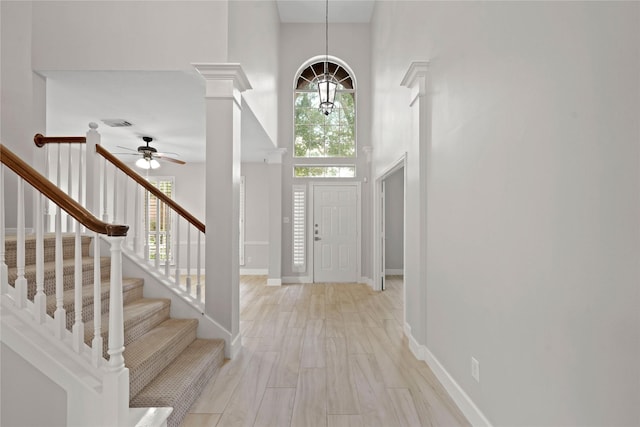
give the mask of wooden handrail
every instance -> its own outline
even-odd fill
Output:
[[[182,207],[158,189],[116,157],[100,145],[96,145],[96,152],[110,162],[128,176],[142,186],[148,191],[164,203],[168,205],[175,211],[200,231],[205,234],[205,225]]]
[[[12,170],[50,200],[87,228],[92,231],[109,236],[126,236],[129,226],[125,225],[108,224],[100,220],[61,190],[55,185],[3,145],[0,143],[0,156],[1,162]]]
[[[39,133],[34,136],[34,142],[37,147],[42,147],[46,144],[51,143],[86,143],[86,137],[82,136],[62,137],[46,137]]]

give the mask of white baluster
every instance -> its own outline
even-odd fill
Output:
[[[71,144],[67,144],[68,150],[67,178],[67,193],[69,197],[72,197],[72,149]],[[71,215],[67,215],[67,221],[66,230],[69,234],[69,232],[73,231],[73,219]]]
[[[0,278],[1,294],[5,295],[8,291],[8,268],[6,264],[5,251],[5,215],[4,184],[4,165],[0,162],[0,203],[3,207],[0,211]]]
[[[187,263],[186,290],[188,295],[191,296],[191,255],[190,257],[191,251],[191,224],[187,222]]]
[[[92,342],[92,361],[94,366],[98,367],[101,365],[103,357],[103,339],[101,333],[102,328],[101,319],[102,315],[101,290],[101,276],[100,253],[100,247],[99,234],[94,232],[93,242],[94,248],[94,278],[93,282],[94,290],[94,336]]]
[[[78,173],[78,183],[77,200],[82,206],[86,207],[84,196],[83,185],[84,178],[83,167],[83,158],[84,160],[83,151],[83,144],[79,144],[78,155],[79,164]],[[76,226],[83,227],[79,222]]]
[[[157,271],[159,269],[160,255],[160,216],[161,202],[157,196],[155,199],[156,202],[155,207],[156,205],[155,232],[155,267]]]
[[[171,234],[170,229],[171,231],[170,225],[168,220],[165,223],[165,276],[168,280],[170,273],[170,260],[171,240]]]
[[[196,296],[198,302],[202,302],[201,297],[202,297],[201,292],[201,233],[198,229],[197,234],[197,269],[196,273],[197,275]]]
[[[179,251],[180,245],[180,226],[179,222],[180,218],[178,215],[176,218],[176,233],[175,238],[176,238],[175,261],[175,286],[178,290],[180,287],[180,249]]]
[[[26,306],[27,294],[27,281],[24,276],[25,266],[25,251],[24,198],[24,181],[22,178],[18,178],[17,211],[17,239],[16,243],[17,255],[17,260],[16,264],[17,268],[17,278],[15,282],[16,298],[16,303],[17,307],[22,308]]]
[[[66,313],[63,304],[64,289],[63,274],[63,260],[61,212],[61,209],[58,205],[56,210],[55,231],[55,281],[56,303],[56,309],[54,313],[54,319],[53,330],[55,337],[62,338],[66,325]]]
[[[145,261],[149,261],[149,228],[150,230],[149,223],[149,207],[150,197],[149,192],[145,189],[145,207],[144,212],[145,210],[144,221],[144,252],[143,256]]]
[[[127,224],[128,223],[127,219],[128,195],[129,197],[128,190],[128,176],[124,175],[122,179],[124,180],[123,185],[122,193],[123,195],[123,218],[122,222],[123,224]],[[128,241],[131,241],[130,240],[127,235],[124,241],[124,245],[125,247],[129,247],[129,245]]]
[[[125,367],[123,354],[124,348],[123,307],[122,284],[122,247],[123,237],[106,237],[111,246],[111,279],[110,288],[109,321],[108,353],[110,358],[107,364],[103,385],[105,400],[104,411],[105,425],[124,425],[128,424],[129,400],[129,370]]]
[[[107,163],[106,159],[103,159],[102,179],[103,181],[103,216],[102,220],[105,222],[108,222],[108,215],[107,211],[108,207],[107,202],[108,197],[107,193]]]
[[[73,332],[73,348],[77,353],[81,353],[84,345],[84,324],[82,320],[82,279],[83,274],[82,265],[82,253],[80,227],[76,225],[75,236],[75,250],[74,293],[74,309],[75,319],[72,330]]]
[[[133,239],[134,253],[139,256],[141,256],[141,250],[142,239],[141,235],[142,227],[140,226],[141,220],[141,215],[140,215],[142,199],[140,192],[141,186],[135,185],[134,195],[135,195],[134,215],[134,219],[132,223],[134,227],[133,232]]]
[[[44,255],[43,210],[43,195],[39,193],[36,196],[36,253],[36,294],[34,298],[34,318],[38,323],[43,324],[46,319],[46,296],[44,292]],[[47,200],[44,205],[48,204]]]
[[[47,232],[51,231],[52,224],[51,220],[50,209],[50,201],[46,200],[44,207],[44,230]],[[45,144],[44,148],[45,152],[45,176],[47,179],[51,179],[50,175],[50,155],[49,144]]]
[[[61,145],[63,144],[56,144],[57,148],[57,156],[56,177],[56,186],[61,189],[61,163],[62,159],[61,150]],[[56,211],[56,215],[60,215],[60,211],[58,208]]]
[[[117,204],[118,199],[117,195],[118,191],[118,184],[117,180],[118,176],[117,169],[114,165],[113,170],[113,189],[112,187],[113,195],[113,224],[117,224],[118,212],[118,202]]]

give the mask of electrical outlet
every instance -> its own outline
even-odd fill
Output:
[[[251,263],[252,261],[252,257],[250,256],[248,257],[247,258],[247,263]]]
[[[474,357],[471,357],[471,375],[479,384],[480,380],[479,363]]]

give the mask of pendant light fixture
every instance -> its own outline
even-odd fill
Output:
[[[329,115],[334,107],[334,103],[337,86],[337,84],[330,76],[328,68],[328,6],[329,0],[326,0],[325,21],[325,40],[326,44],[324,68],[324,73],[321,79],[318,83],[318,89],[320,101],[319,110],[325,115]]]

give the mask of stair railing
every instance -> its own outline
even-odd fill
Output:
[[[129,373],[124,364],[124,336],[122,280],[122,244],[127,234],[128,226],[103,222],[3,145],[0,144],[0,203],[3,207],[0,220],[1,264],[1,291],[3,307],[10,306],[25,320],[47,337],[68,346],[79,362],[84,360],[102,382],[104,418],[105,425],[122,425],[126,422],[129,400]],[[86,345],[83,317],[81,229],[93,231],[94,243],[93,299],[94,315],[94,328],[91,346]],[[7,240],[5,228],[5,168],[14,171],[17,180],[16,231],[16,255],[15,264],[17,275],[11,287],[9,280],[5,247]],[[43,206],[50,202],[55,206],[55,295],[56,307],[52,318],[47,315],[47,296],[45,292],[44,267],[44,219],[47,214]],[[25,181],[35,190],[35,251],[36,257],[35,294],[29,298],[29,285],[25,276]],[[74,300],[74,319],[71,331],[67,331],[67,314],[64,307],[64,292],[63,271],[64,265],[62,221],[62,211],[67,216],[68,231],[74,230],[75,241],[73,294]],[[104,236],[110,245],[110,284],[109,301],[108,362],[103,357],[101,298],[101,264],[99,236]]]
[[[134,259],[167,286],[202,312],[204,311],[204,282],[203,271],[205,247],[205,227],[203,223],[146,179],[100,145],[101,136],[97,131],[97,124],[91,122],[86,137],[46,137],[39,134],[33,138],[37,146],[68,144],[68,149],[57,148],[54,152],[64,154],[57,156],[58,165],[46,167],[51,171],[69,171],[75,167],[58,164],[65,161],[64,153],[71,150],[75,144],[85,142],[85,179],[78,177],[78,182],[84,182],[86,207],[97,215],[101,215],[104,222],[123,222],[130,225],[131,229],[123,244],[123,252]],[[77,200],[83,199],[82,184],[78,184]],[[82,161],[77,161],[79,175],[83,173]],[[150,214],[152,204],[155,208],[154,219]],[[161,222],[166,228],[161,236],[160,229]],[[47,162],[53,160],[47,151]],[[162,218],[161,211],[167,216]]]

